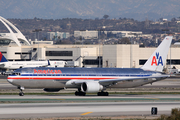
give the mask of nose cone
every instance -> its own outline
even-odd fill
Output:
[[[13,83],[13,79],[9,76],[7,79],[7,80],[9,83]]]

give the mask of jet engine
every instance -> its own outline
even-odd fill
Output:
[[[43,90],[47,92],[57,92],[61,90],[60,88],[44,88]]]
[[[103,89],[103,86],[101,85],[97,82],[85,82],[81,84],[81,91],[87,93],[99,92],[99,91]]]

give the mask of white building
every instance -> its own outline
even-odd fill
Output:
[[[156,49],[155,47],[149,48],[139,47],[139,45],[131,45],[125,44],[127,45],[120,44],[122,45],[104,45],[103,50],[103,67],[110,67],[125,68],[129,68],[131,67],[138,68],[142,66],[155,50]],[[167,68],[171,67],[171,69],[174,65],[177,69],[180,69],[180,56],[179,52],[180,50],[180,46],[175,46],[173,45],[170,49],[168,55],[165,68],[166,67]]]
[[[121,36],[122,38],[125,37],[129,37],[127,38],[132,37],[138,37],[136,36],[141,37],[142,33],[141,31],[104,31],[105,34],[107,34],[107,32],[112,32],[112,34],[118,34],[120,38]]]
[[[70,33],[68,32],[48,32],[47,35],[47,39],[52,40],[65,39],[69,37],[70,37]]]
[[[13,61],[20,61],[18,60],[28,61],[32,59],[34,60],[43,59],[55,60],[74,61],[78,61],[79,63],[79,67],[102,67],[107,67],[124,68],[128,68],[133,67],[138,68],[142,66],[154,51],[156,49],[155,47],[151,48],[142,48],[137,45],[122,44],[116,45],[62,45],[40,44],[34,44],[31,46],[2,46],[1,45],[0,50],[5,57],[9,60]],[[169,51],[167,59],[167,65],[166,67],[170,66],[170,58],[171,60],[171,66],[175,66],[176,68],[180,69],[180,55],[178,51],[180,51],[180,47],[178,46],[173,46],[172,48],[171,46],[171,51]]]
[[[113,34],[118,34],[120,38],[121,37],[135,37],[139,36],[139,38],[142,34],[143,33],[139,31],[91,31],[85,30],[87,31],[74,31],[74,37],[78,38],[81,37],[84,39],[98,39],[99,35],[103,33],[102,32],[107,35],[109,32],[111,32]]]
[[[74,31],[74,37],[78,38],[81,37],[84,39],[98,39],[98,31],[91,31],[85,30],[87,31]]]

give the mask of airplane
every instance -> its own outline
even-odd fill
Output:
[[[173,37],[171,36],[166,36],[164,39],[147,61],[141,68],[46,68],[42,67],[30,68],[25,68],[17,69],[12,75],[8,76],[7,81],[13,85],[15,85],[20,90],[19,95],[22,96],[24,95],[23,90],[26,88],[38,88],[43,89],[47,92],[57,92],[60,90],[70,88],[76,88],[77,90],[75,93],[76,96],[84,96],[88,93],[97,93],[98,96],[107,96],[110,94],[104,91],[108,88],[129,88],[141,86],[147,84],[151,84],[160,80],[170,77],[170,75],[163,73],[163,70],[166,60],[170,45]]]
[[[49,65],[46,67],[63,67],[68,64],[67,63],[66,61],[53,61],[49,60]]]
[[[43,61],[8,61],[0,51],[0,68],[7,69],[14,69],[12,70],[26,67],[64,67],[64,66],[66,63],[66,61],[51,61],[47,60]]]

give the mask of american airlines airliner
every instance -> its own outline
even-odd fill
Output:
[[[106,88],[129,88],[136,87],[155,82],[162,80],[170,76],[164,73],[163,74],[163,70],[166,60],[170,45],[172,40],[172,36],[166,36],[162,42],[150,57],[144,65],[140,68],[46,68],[42,67],[30,68],[22,68],[15,71],[12,75],[8,76],[8,82],[16,86],[20,91],[19,95],[22,96],[24,95],[23,90],[26,88],[39,88],[43,89],[48,92],[56,92],[62,89],[67,88],[77,88],[75,95],[83,96],[87,93],[97,93],[98,96],[107,96],[110,94],[107,92],[105,92]]]

